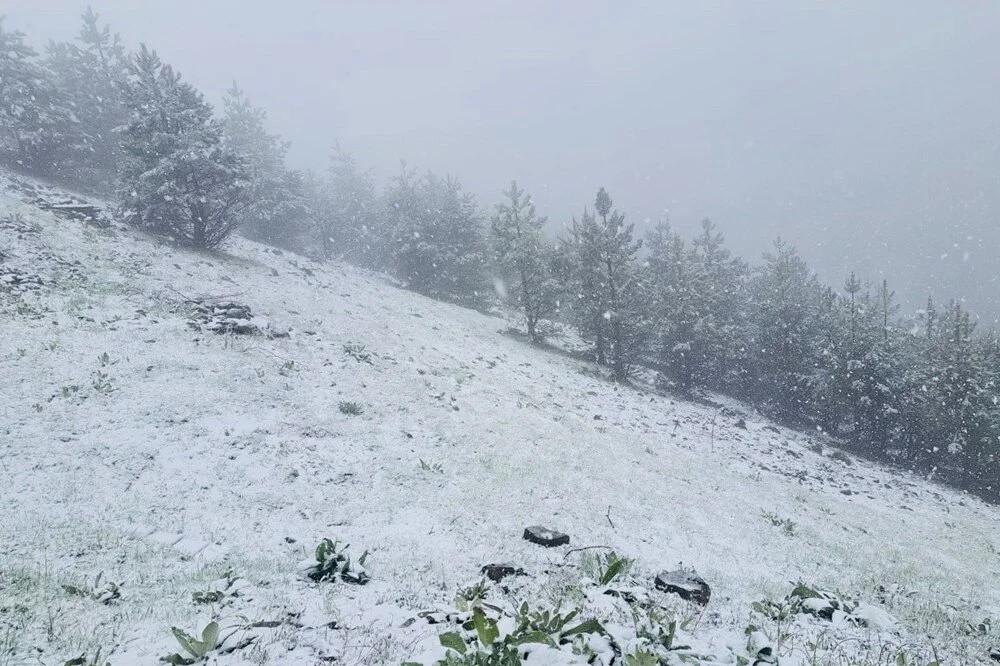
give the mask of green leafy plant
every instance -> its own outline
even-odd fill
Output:
[[[340,546],[340,542],[324,538],[317,547],[315,553],[315,563],[308,568],[307,574],[310,579],[317,582],[324,582],[339,579],[348,583],[363,585],[370,581],[370,576],[365,568],[365,563],[368,556],[368,551],[364,551],[353,566],[350,556],[346,552],[350,545]]]
[[[100,370],[96,370],[93,376],[92,385],[96,392],[105,394],[109,394],[115,390],[115,388],[109,374]]]
[[[638,646],[634,650],[631,654],[626,654],[624,658],[624,666],[661,666],[661,660],[655,655]]]
[[[444,469],[441,463],[437,462],[433,463],[428,463],[422,459],[419,459],[420,466],[423,471],[427,471],[437,473],[443,473]]]
[[[606,640],[612,640],[601,623],[595,619],[578,622],[579,609],[563,613],[558,609],[531,610],[526,601],[512,613],[484,601],[488,591],[484,581],[458,592],[455,603],[459,613],[424,612],[419,615],[432,622],[451,622],[459,625],[459,629],[445,632],[439,635],[440,644],[448,650],[445,658],[436,662],[436,666],[512,666],[521,664],[524,647],[533,644],[555,649],[573,650],[577,655],[588,651],[584,638],[588,635],[600,635]],[[514,628],[506,633],[501,628],[502,624]]]
[[[341,401],[338,406],[340,413],[351,416],[361,415],[364,411],[362,405],[356,402]]]
[[[488,596],[490,588],[485,580],[481,580],[474,585],[460,589],[457,593],[454,602],[455,605],[460,611],[465,612],[478,605],[482,605],[482,603]]]
[[[596,564],[597,581],[599,585],[604,586],[608,585],[621,576],[626,575],[631,569],[634,563],[632,559],[618,555],[613,551],[598,556]]]
[[[219,624],[214,621],[208,624],[202,632],[199,640],[177,627],[172,627],[173,634],[184,652],[192,656],[190,658],[178,653],[172,653],[161,660],[174,665],[188,665],[204,659],[208,653],[216,649],[220,644],[219,638],[220,630]]]
[[[795,531],[797,526],[795,522],[790,519],[784,519],[772,512],[762,511],[761,514],[764,518],[774,526],[780,528],[785,535],[790,536],[795,536]]]
[[[88,657],[86,654],[82,654],[78,657],[68,660],[63,663],[63,666],[111,666],[110,662],[102,658],[102,648],[98,647],[96,651],[92,657]]]
[[[978,623],[967,623],[965,630],[966,635],[986,636],[991,634],[993,625],[991,619],[988,617]]]
[[[371,354],[366,349],[365,345],[358,343],[348,343],[342,346],[344,353],[358,361],[372,365]]]
[[[192,599],[195,604],[212,604],[220,602],[229,597],[236,596],[237,592],[235,586],[239,578],[235,574],[231,568],[224,575],[223,579],[211,585],[207,590],[201,591],[197,591],[192,594]]]
[[[677,631],[679,627],[678,622],[674,619],[667,620],[655,610],[651,610],[642,617],[637,614],[636,629],[636,636],[646,641],[649,645],[657,647],[666,652],[689,649],[688,645],[677,645],[675,642]],[[686,628],[686,624],[681,626]]]
[[[75,596],[89,598],[104,604],[111,604],[121,598],[120,588],[118,584],[109,580],[103,580],[103,572],[99,572],[95,578],[93,584],[76,586],[67,584],[62,586],[63,590],[69,594]]]

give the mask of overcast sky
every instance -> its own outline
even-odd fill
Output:
[[[993,0],[801,1],[558,2],[336,2],[320,0],[105,0],[91,3],[131,47],[145,41],[215,101],[234,79],[270,114],[273,128],[292,142],[292,165],[322,169],[335,140],[384,178],[396,172],[401,157],[417,168],[453,173],[490,208],[512,177],[533,193],[541,212],[560,224],[581,211],[602,184],[638,227],[665,216],[689,236],[706,215],[716,221],[738,253],[756,259],[778,234],[795,244],[824,278],[838,286],[851,269],[876,282],[884,275],[914,305],[931,293],[940,301],[960,294],[990,318],[1000,311],[1000,3]],[[6,0],[7,27],[27,31],[35,43],[74,36],[85,3],[68,0]]]

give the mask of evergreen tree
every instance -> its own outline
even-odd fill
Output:
[[[324,189],[324,200],[322,209],[318,210],[315,218],[316,230],[325,258],[337,257],[369,269],[381,269],[386,267],[386,240],[382,229],[373,176],[370,170],[360,171],[353,155],[341,149],[338,144],[334,150]]]
[[[660,222],[647,236],[648,257],[647,262],[650,279],[650,312],[654,324],[653,333],[662,379],[668,379],[685,393],[695,386],[695,326],[699,316],[696,285],[701,277],[693,253],[689,251],[680,235],[670,229],[666,222]]]
[[[555,290],[549,272],[549,262],[542,234],[547,219],[538,216],[530,197],[512,181],[510,189],[503,192],[509,201],[497,205],[491,221],[491,228],[494,251],[498,268],[513,300],[524,314],[528,334],[532,341],[539,342],[542,337],[539,327],[540,320],[550,315],[555,307]]]
[[[574,218],[566,236],[560,239],[557,263],[557,268],[562,276],[563,298],[567,306],[567,312],[582,338],[593,344],[594,360],[603,366],[607,361],[608,318],[604,315],[608,312],[599,252],[600,230],[594,215],[585,210],[580,221]]]
[[[21,31],[6,31],[0,16],[0,160],[9,165],[33,173],[50,176],[59,175],[69,155],[81,152],[83,144],[78,121],[72,112],[66,96],[59,90],[52,72],[39,60],[36,52],[25,43],[25,35]]]
[[[793,247],[779,239],[775,241],[775,251],[764,256],[766,264],[758,269],[751,285],[752,341],[757,384],[751,396],[759,403],[770,407],[780,416],[797,420],[810,412],[811,403],[808,378],[820,364],[816,359],[817,347],[814,342],[822,336],[818,314],[825,292]]]
[[[119,204],[122,214],[129,223],[154,232],[171,235],[182,243],[205,248],[216,247],[238,227],[248,207],[248,169],[244,158],[222,145],[222,123],[212,118],[212,110],[197,90],[188,84],[153,52],[143,45],[130,64],[125,98],[129,116],[123,135],[124,155],[120,171]]]
[[[386,220],[391,236],[388,252],[392,271],[412,289],[431,296],[459,301],[474,305],[481,305],[486,295],[485,285],[486,245],[485,231],[474,198],[463,190],[459,182],[452,177],[442,178],[430,172],[419,178],[404,166],[402,172],[390,184],[385,197]]]
[[[264,110],[252,104],[235,82],[224,98],[223,146],[243,156],[248,167],[248,206],[245,211],[241,231],[250,238],[274,245],[296,247],[304,230],[307,206],[303,191],[302,174],[285,168],[286,155],[289,144],[266,129],[267,114]]]
[[[633,240],[633,225],[625,223],[623,214],[612,208],[613,202],[603,186],[597,193],[595,204],[596,216],[585,210],[580,225],[575,221],[569,246],[575,266],[575,284],[578,294],[576,306],[579,320],[586,325],[584,329],[594,342],[597,360],[609,363],[616,381],[626,381],[643,350],[650,326],[644,305],[647,294],[646,276],[639,265],[636,256],[642,242]]]
[[[692,286],[699,304],[694,329],[693,377],[695,382],[715,389],[741,391],[744,385],[747,362],[747,346],[742,321],[745,316],[744,308],[747,270],[745,263],[734,257],[724,245],[724,237],[711,220],[705,219],[702,223],[702,233],[692,241],[693,267],[689,274],[698,277]]]
[[[118,161],[121,155],[116,129],[126,122],[126,114],[122,97],[122,88],[127,74],[127,56],[118,34],[112,35],[108,26],[99,25],[99,16],[88,7],[82,16],[82,27],[75,43],[50,43],[47,49],[47,62],[55,77],[55,83],[65,97],[77,121],[80,138],[79,151],[66,155],[66,161],[72,161],[74,179],[84,185],[107,191],[112,189]]]

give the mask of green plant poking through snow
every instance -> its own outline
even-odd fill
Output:
[[[364,551],[353,566],[350,556],[345,553],[350,545],[340,546],[339,542],[324,538],[315,550],[315,561],[310,563],[306,568],[307,576],[312,580],[318,582],[334,581],[338,578],[344,582],[363,585],[370,581],[370,576],[365,568],[368,551]]]
[[[350,416],[354,416],[361,415],[364,411],[362,406],[358,402],[343,401],[339,403],[338,408],[341,413]]]
[[[98,648],[92,657],[87,657],[85,653],[78,657],[68,660],[63,663],[63,666],[111,666],[110,662],[106,660],[102,660],[102,652],[101,648]]]
[[[620,577],[628,574],[632,567],[633,562],[630,558],[619,556],[613,551],[598,557],[596,563],[597,573],[597,581],[599,585],[606,586],[610,584]]]
[[[191,655],[191,659],[176,652],[163,658],[166,663],[177,665],[193,664],[205,658],[208,653],[214,650],[220,645],[219,638],[220,628],[218,623],[214,621],[208,624],[201,633],[201,638],[197,639],[176,627],[171,628],[173,633],[184,652]]]
[[[121,598],[119,585],[109,580],[102,582],[103,578],[103,572],[97,574],[92,585],[77,586],[68,584],[62,586],[64,590],[70,595],[89,598],[104,604],[111,604]]]
[[[421,470],[440,474],[444,472],[444,469],[441,463],[437,462],[429,463],[421,459],[419,461]]]
[[[195,604],[213,604],[221,602],[230,597],[234,597],[238,595],[238,587],[239,577],[230,569],[225,573],[223,578],[213,582],[206,590],[197,591],[192,594],[192,599]]]
[[[342,346],[345,354],[355,359],[357,362],[362,363],[372,364],[371,353],[367,351],[365,345],[358,343],[349,343]]]

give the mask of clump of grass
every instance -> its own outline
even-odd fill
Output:
[[[341,401],[338,406],[339,411],[343,414],[350,416],[355,416],[363,414],[364,410],[361,404],[353,401]]]
[[[444,473],[444,468],[440,462],[429,463],[420,458],[420,466],[423,471],[427,471],[437,473]]]

